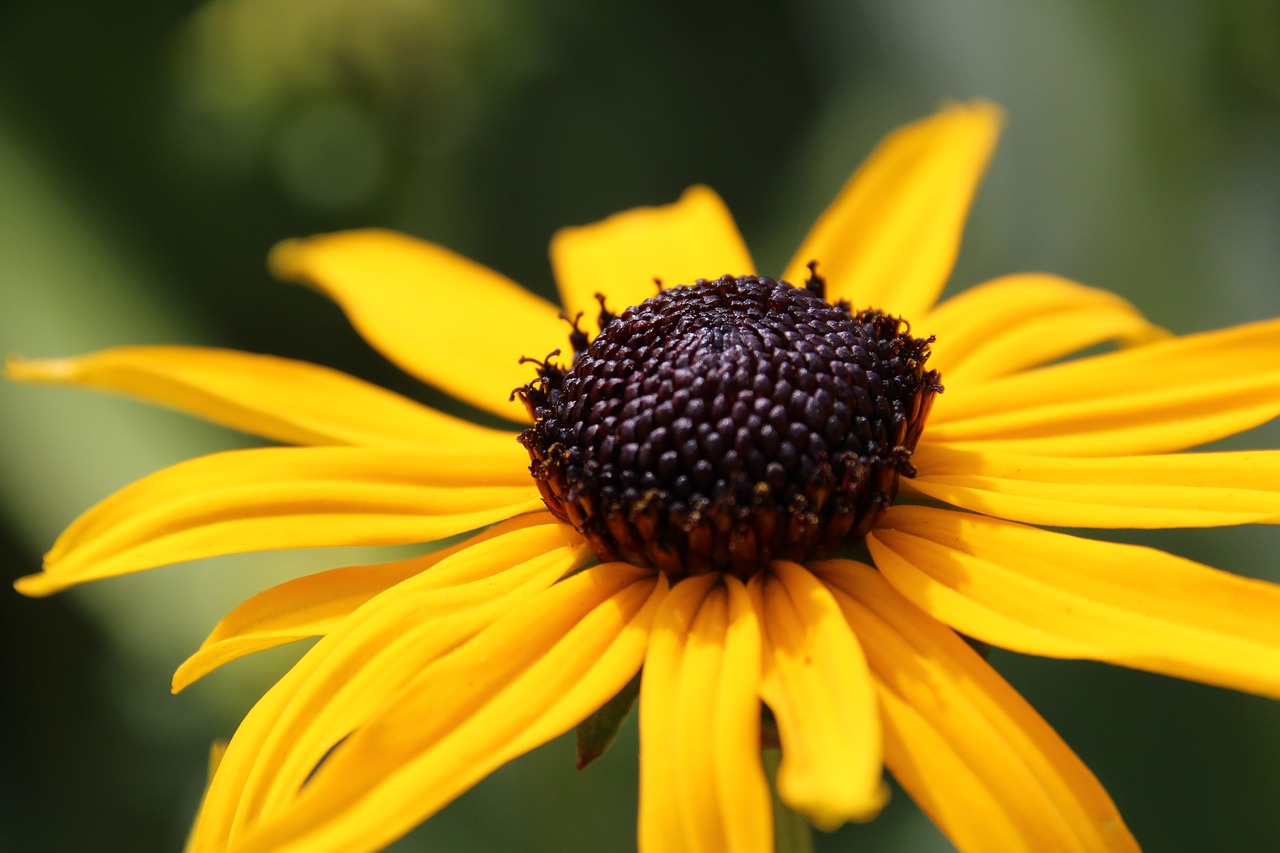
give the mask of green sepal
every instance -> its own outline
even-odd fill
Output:
[[[632,708],[640,691],[640,675],[636,674],[621,691],[577,726],[577,768],[581,770],[603,755],[613,743]]]

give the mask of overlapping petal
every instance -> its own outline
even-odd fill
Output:
[[[921,447],[913,457],[919,475],[903,483],[916,492],[970,510],[1022,522],[1064,527],[1129,528],[1197,527],[1280,522],[1280,451],[1175,454],[1094,458],[1052,457],[1002,453],[932,444]]]
[[[665,286],[691,284],[698,278],[714,279],[726,274],[735,276],[750,275],[754,270],[750,255],[726,206],[715,192],[701,185],[689,188],[675,204],[623,211],[591,225],[560,229],[553,237],[549,253],[564,307],[570,318],[585,313],[584,331],[594,333],[594,320],[600,309],[594,294],[603,294],[611,311],[618,313],[656,294],[655,279]]]
[[[369,600],[322,639],[256,704],[239,727],[202,809],[197,834],[205,850],[224,850],[234,828],[257,820],[263,801],[282,772],[290,747],[315,761],[360,724],[381,711],[387,696],[415,677],[427,666],[517,607],[576,565],[583,553],[580,540],[542,514],[534,523],[511,526],[498,536],[471,539],[429,572],[419,574]],[[309,752],[303,735],[319,728],[329,734],[318,755]],[[349,690],[349,681],[359,679],[371,693],[362,696]],[[377,669],[369,676],[361,672],[367,665]],[[327,707],[329,699],[339,700],[333,708]]]
[[[266,808],[291,798],[334,745],[386,710],[394,697],[430,665],[502,617],[520,608],[582,562],[586,552],[580,540],[544,520],[541,524],[527,526],[486,541],[477,541],[441,563],[434,571],[415,577],[373,600],[326,637],[287,674],[284,700],[265,702],[249,714],[233,741],[236,761],[226,776],[217,780],[216,791],[234,793],[223,798],[219,812],[210,816],[209,833],[219,837],[256,822]]]
[[[1102,786],[1043,719],[960,638],[907,603],[873,568],[839,559],[814,565],[861,641],[879,688],[884,727],[886,760],[895,777],[959,849],[966,851],[1137,851],[1137,845]]]
[[[10,359],[6,371],[10,378],[26,381],[85,386],[128,394],[181,409],[223,425],[287,443],[307,445],[407,446],[443,446],[493,449],[515,440],[512,433],[488,429],[426,408],[399,395],[340,372],[306,362],[223,349],[169,346],[115,348],[78,357],[29,361]]]
[[[1117,295],[1046,274],[1009,275],[972,288],[946,301],[921,318],[911,318],[913,334],[938,338],[928,366],[941,372],[949,390],[1037,367],[1101,343],[1136,344],[1168,337],[1168,333],[1148,321],[1135,307]]]
[[[1088,540],[982,516],[915,506],[891,508],[866,541],[877,565],[895,588],[928,614],[964,633],[993,645],[1045,656],[1090,658],[1280,698],[1280,586],[1233,575],[1149,548]]]
[[[270,260],[272,271],[283,278],[311,283],[339,303],[356,329],[385,356],[418,377],[482,409],[518,422],[528,419],[522,404],[509,399],[512,390],[533,378],[532,370],[518,362],[521,355],[539,359],[567,340],[568,329],[555,307],[495,272],[439,246],[387,231],[364,229],[284,242],[273,250]]]
[[[1265,423],[1280,414],[1280,319],[1168,340],[1033,370],[989,381],[950,388],[937,398],[923,441],[934,443],[985,443],[993,450],[1016,453],[1071,456],[1107,456],[1160,453],[1193,447]]]
[[[642,853],[739,851],[764,853],[772,848],[773,834],[769,792],[760,758],[759,704],[761,637],[756,611],[744,586],[734,577],[703,576],[685,580],[673,588],[655,622],[643,672],[640,703],[641,759],[639,846]]]
[[[993,150],[1001,121],[1000,110],[987,102],[954,105],[930,117],[903,127],[887,137],[851,178],[833,204],[821,216],[786,269],[784,279],[799,284],[807,278],[806,263],[818,261],[831,298],[848,300],[855,308],[876,307],[896,316],[919,317],[933,305],[951,273],[971,200]]]
[[[211,745],[208,763],[208,767],[204,790],[202,795],[207,795],[212,780],[220,765],[228,744],[226,740],[217,740]],[[183,847],[183,853],[194,853],[198,840],[194,823],[189,831]]]
[[[196,652],[175,671],[173,686],[175,693],[222,665],[250,653],[304,638],[326,635],[366,601],[400,583],[424,573],[448,559],[447,565],[431,572],[427,588],[468,583],[562,545],[558,538],[575,539],[572,530],[544,511],[510,519],[460,543],[420,557],[381,565],[348,567],[303,576],[272,587],[248,599],[223,618]],[[479,544],[499,538],[502,558],[489,563],[462,563],[456,556],[465,550],[470,561],[484,553]],[[516,534],[531,527],[545,536],[529,540],[530,553],[519,551],[526,539]],[[459,570],[460,566],[476,565],[478,574]]]
[[[271,790],[262,813],[234,827],[230,849],[244,853],[355,852],[377,850],[412,828],[499,766],[572,727],[625,685],[642,662],[652,620],[665,594],[665,582],[653,573],[621,564],[604,564],[578,573],[534,597],[422,671],[376,716],[333,750],[299,791],[295,779],[276,780],[270,766],[254,768],[254,778],[265,778]]]
[[[773,563],[770,572],[753,578],[750,586],[764,632],[762,697],[775,715],[781,740],[782,758],[777,777],[778,792],[783,801],[828,831],[851,819],[870,820],[883,806],[887,794],[882,782],[881,734],[875,692],[862,650],[831,595],[815,577],[798,564],[780,561]]]
[[[71,523],[46,556],[44,572],[18,579],[15,586],[26,595],[44,595],[81,582],[203,557],[284,548],[426,542],[474,529],[544,507],[529,480],[518,444],[511,456],[463,450],[411,451],[401,448],[263,448],[214,454],[163,469],[116,492]]]

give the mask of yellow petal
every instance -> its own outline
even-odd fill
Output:
[[[456,545],[420,557],[382,565],[350,567],[315,573],[280,584],[249,598],[223,618],[197,651],[176,670],[172,686],[175,693],[226,663],[250,653],[304,638],[326,635],[366,601],[401,582],[432,569],[431,580],[439,585],[460,583],[457,559],[439,567],[440,563],[468,549],[473,555],[479,543],[501,537],[505,560],[479,564],[480,572],[463,575],[467,582],[525,559],[517,549],[522,540],[513,533],[530,528],[552,536],[573,536],[572,529],[545,513],[533,513],[500,523],[482,533]],[[533,541],[531,548],[546,550],[546,544],[540,539]]]
[[[1197,527],[1280,522],[1280,451],[1179,454],[1086,459],[1009,454],[925,444],[912,456],[919,475],[905,483],[914,491],[968,510],[1028,523],[1064,527],[1131,528]]]
[[[912,323],[913,334],[937,336],[928,366],[940,371],[949,390],[1010,374],[1053,361],[1106,341],[1133,344],[1167,338],[1168,333],[1146,320],[1131,304],[1116,295],[1043,273],[1005,276],[972,288],[942,303],[932,312]]]
[[[271,732],[259,751],[254,774],[245,788],[240,820],[257,820],[259,808],[265,814],[284,810],[334,745],[384,713],[428,666],[498,619],[530,601],[585,561],[590,551],[572,531],[545,525],[475,546],[442,565],[443,571],[414,578],[357,616],[310,662],[305,681],[294,687],[289,704],[275,716]]]
[[[683,581],[674,588],[654,624],[652,641],[645,660],[640,699],[641,763],[639,842],[640,853],[744,851],[769,851],[774,846],[770,797],[760,757],[759,702],[761,639],[756,613],[745,587],[734,577],[703,576]]]
[[[932,443],[988,443],[992,450],[1043,455],[1102,456],[1167,452],[1188,448],[1251,428],[1280,415],[1280,319],[1174,339],[1028,371],[1012,376],[946,390],[936,399],[924,437]]]
[[[604,293],[609,310],[616,314],[656,294],[655,278],[666,287],[693,283],[697,278],[714,279],[726,274],[737,276],[753,274],[753,263],[724,201],[709,188],[694,185],[676,203],[664,206],[639,208],[615,214],[596,224],[561,229],[554,235],[550,248],[551,261],[566,312],[572,317],[584,312],[583,330],[594,335],[599,307],[594,294]]]
[[[211,743],[205,789],[206,794],[208,787],[217,771],[227,747],[227,742],[223,740],[217,740]],[[193,825],[189,833],[183,848],[184,853],[194,853],[196,846],[196,839]]]
[[[988,103],[977,101],[951,106],[933,116],[903,127],[888,136],[845,185],[837,199],[822,215],[787,268],[784,278],[799,285],[807,278],[806,263],[817,260],[820,274],[828,280],[828,298],[848,300],[855,308],[872,307],[913,320],[932,307],[951,273],[970,203],[993,150],[1001,122],[999,109]]]
[[[513,389],[533,379],[534,371],[518,362],[521,356],[541,359],[554,348],[566,348],[568,325],[558,318],[558,309],[499,274],[446,249],[393,232],[366,229],[282,242],[270,254],[271,269],[280,277],[314,285],[339,303],[356,329],[385,356],[414,375],[482,409],[518,422],[528,420],[522,404],[508,400]]]
[[[513,440],[512,433],[486,429],[427,408],[391,392],[328,368],[299,361],[234,351],[193,347],[158,346],[116,348],[73,358],[26,361],[10,359],[6,371],[10,378],[25,381],[84,386],[119,392],[175,407],[229,427],[288,443],[307,445],[335,444],[493,448]]]
[[[796,563],[774,562],[770,573],[753,579],[751,589],[758,602],[764,633],[764,674],[761,695],[777,719],[783,754],[777,777],[778,794],[787,805],[807,816],[817,827],[830,831],[850,819],[869,820],[883,807],[887,793],[882,781],[882,746],[876,696],[863,652],[830,593],[816,578]]]
[[[344,448],[262,448],[209,455],[164,469],[118,491],[71,523],[45,558],[44,572],[19,579],[14,585],[25,595],[45,595],[78,583],[167,564],[232,553],[317,546],[389,544],[430,541],[481,527],[543,506],[515,452],[510,460],[472,451],[412,452],[404,449]]]
[[[387,697],[420,674],[430,664],[542,591],[586,556],[580,538],[564,525],[546,523],[545,514],[540,523],[508,527],[505,534],[473,538],[426,573],[417,574],[365,603],[323,638],[254,706],[237,731],[200,816],[198,835],[207,849],[223,850],[235,824],[243,826],[257,819],[266,798],[286,773],[285,763],[299,757],[290,752],[306,753],[313,766],[329,749],[357,727],[385,709]],[[328,732],[327,740],[317,748],[308,735]]]
[[[666,583],[650,572],[621,564],[605,564],[578,574],[552,587],[422,672],[387,709],[335,749],[296,796],[232,839],[231,849],[245,853],[357,853],[381,849],[501,765],[571,728],[616,693],[635,673],[641,663],[653,616],[662,599]]]
[[[1280,698],[1280,586],[1232,575],[1149,548],[1083,539],[986,517],[924,507],[900,506],[889,510],[866,542],[887,581],[925,612],[961,632],[991,644],[1031,654],[1095,659]]]
[[[1137,851],[1137,845],[1104,789],[1049,725],[958,636],[911,606],[871,567],[840,559],[812,566],[828,585],[865,650],[878,685],[884,726],[886,762],[900,783],[961,851]]]
[[[656,618],[642,673],[640,704],[641,747],[638,841],[640,853],[692,850],[692,843],[687,840],[682,800],[681,781],[688,773],[687,764],[676,751],[675,744],[682,719],[679,710],[683,650],[688,641],[690,626],[716,580],[712,574],[685,579],[673,588]]]

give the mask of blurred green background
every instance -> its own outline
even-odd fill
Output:
[[[1007,272],[1043,268],[1122,293],[1179,333],[1280,315],[1280,5],[1272,0],[1102,2],[761,0],[757,5],[488,0],[236,0],[159,4],[11,0],[0,7],[0,350],[31,356],[67,355],[113,344],[196,342],[315,360],[438,402],[376,356],[321,297],[268,279],[263,257],[284,236],[384,224],[448,245],[550,295],[545,247],[552,230],[639,204],[665,203],[695,181],[716,187],[732,207],[763,271],[778,271],[809,224],[881,135],[951,99],[985,95],[1008,109],[1008,129],[971,221],[953,289]],[[40,602],[0,592],[0,851],[173,850],[180,846],[204,781],[206,752],[299,652],[288,648],[232,665],[173,698],[168,677],[224,612],[250,593],[303,570],[381,558],[356,550],[212,560],[103,582]],[[1093,664],[1036,660],[998,653],[993,658],[1095,770],[1148,850],[1274,850],[1280,839],[1280,703]],[[249,440],[131,402],[67,390],[0,386],[2,543],[7,578],[32,572],[61,527],[96,500],[159,466]],[[564,739],[506,768],[396,847],[397,851],[624,850],[634,847],[636,772],[634,720],[617,749],[583,774],[572,770],[572,745]],[[1268,529],[1158,534],[1142,539],[1244,574],[1279,580],[1280,536]],[[819,838],[821,850],[949,850],[948,845],[900,792],[879,821]],[[1275,424],[1232,445],[1280,446]]]

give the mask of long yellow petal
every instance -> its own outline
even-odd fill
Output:
[[[1088,540],[980,516],[924,507],[901,506],[890,509],[867,541],[876,563],[890,583],[926,613],[968,635],[997,646],[1049,656],[1090,658],[1280,698],[1280,586],[1236,576],[1149,548]]]
[[[73,358],[26,361],[10,358],[6,372],[10,378],[22,381],[84,386],[123,393],[183,410],[220,424],[282,442],[305,445],[328,444],[496,448],[515,439],[512,433],[483,428],[435,411],[391,392],[332,369],[304,362],[237,351],[195,347],[157,346],[115,348]]]
[[[387,711],[425,668],[499,618],[531,600],[585,561],[589,551],[575,535],[546,526],[509,536],[491,546],[473,546],[468,553],[445,564],[446,571],[414,579],[360,616],[322,653],[304,683],[297,686],[287,707],[278,715],[258,757],[254,774],[246,786],[240,820],[254,821],[262,814],[283,811],[334,745]]]
[[[695,186],[687,190],[675,204],[655,207],[644,207],[618,213],[592,225],[564,228],[554,235],[550,248],[552,265],[567,314],[571,317],[584,313],[583,330],[594,336],[599,307],[594,294],[604,294],[609,310],[616,314],[656,294],[655,278],[666,287],[693,283],[697,278],[713,279],[725,275],[751,275],[754,266],[732,217],[720,197],[706,186]]]
[[[347,567],[296,578],[266,590],[243,602],[223,618],[194,654],[176,670],[172,686],[175,693],[228,662],[251,653],[301,639],[326,635],[368,600],[403,581],[432,569],[431,579],[438,584],[468,582],[529,558],[517,550],[522,540],[513,533],[530,528],[556,536],[573,536],[571,529],[544,511],[510,519],[458,544],[421,557],[380,565]],[[456,560],[436,569],[437,565],[465,550],[474,551],[480,543],[501,537],[505,560],[478,564],[478,571],[462,575],[460,580]],[[534,539],[531,548],[547,548],[542,539]]]
[[[934,311],[911,323],[914,335],[936,335],[929,366],[940,371],[949,390],[1010,374],[1053,361],[1106,341],[1130,345],[1168,337],[1168,333],[1151,323],[1127,301],[1113,294],[1046,274],[1030,273],[1001,277],[965,291],[939,305]]]
[[[420,378],[480,408],[515,421],[528,420],[522,404],[508,400],[512,390],[534,378],[534,371],[518,362],[521,356],[540,359],[556,348],[565,349],[569,326],[558,318],[558,309],[497,273],[441,247],[389,231],[367,230],[337,233],[283,242],[271,252],[270,265],[276,276],[315,285],[339,303],[356,329],[389,359]]]
[[[1012,376],[948,389],[936,399],[924,439],[934,443],[983,443],[997,451],[1046,455],[1095,456],[1159,453],[1188,448],[1251,428],[1280,415],[1280,319],[1174,339],[1028,371]]]
[[[668,851],[715,853],[726,850],[764,853],[772,848],[773,836],[770,797],[760,758],[759,705],[761,638],[756,611],[744,586],[734,577],[703,576],[677,584],[656,620],[644,670],[640,697],[641,775],[639,846],[641,853]]]
[[[680,779],[688,772],[674,746],[680,722],[678,707],[682,658],[692,622],[716,580],[711,574],[684,580],[673,588],[656,617],[643,669],[640,702],[640,778],[638,844],[640,853],[659,853],[670,850],[689,850],[682,813]]]
[[[777,719],[783,756],[777,778],[779,797],[790,806],[808,817],[818,827],[829,831],[851,819],[868,820],[880,811],[888,795],[882,781],[882,743],[876,695],[862,650],[830,593],[813,575],[795,563],[776,561],[767,575],[758,575],[751,584],[764,628],[764,673],[761,695]]]
[[[579,539],[567,526],[547,523],[510,527],[503,535],[473,538],[428,571],[412,577],[366,602],[324,637],[255,705],[238,729],[200,815],[197,835],[206,850],[224,850],[235,826],[243,827],[257,820],[266,799],[286,771],[285,764],[304,752],[314,766],[330,747],[386,708],[387,698],[422,672],[427,666],[521,605],[579,564],[586,554]],[[328,739],[317,747],[308,736],[318,733]]]
[[[231,850],[243,853],[358,853],[380,849],[422,821],[502,764],[568,730],[615,694],[635,673],[642,661],[652,619],[663,598],[666,582],[650,572],[621,564],[605,564],[578,574],[552,587],[422,672],[385,711],[335,749],[296,796],[232,839]]]
[[[207,794],[209,786],[221,762],[227,748],[227,743],[224,739],[212,742],[210,749],[208,768],[204,793]],[[190,830],[183,848],[183,853],[195,853],[197,842],[194,824]]]
[[[1022,522],[1063,527],[1132,528],[1196,527],[1280,522],[1280,451],[1181,454],[1085,459],[1008,454],[925,443],[912,458],[919,475],[905,482],[911,490],[965,509]]]
[[[840,560],[813,565],[833,593],[849,623],[862,642],[879,688],[884,725],[886,762],[900,783],[961,851],[981,851],[1137,851],[1137,845],[1115,807],[1095,777],[1043,719],[960,638],[907,603],[877,572],[862,564]]]
[[[429,541],[478,528],[543,506],[518,460],[467,451],[412,452],[404,449],[344,448],[263,448],[214,454],[171,466],[124,488],[83,514],[65,530],[45,558],[44,572],[19,579],[14,585],[25,595],[44,595],[86,581],[204,557],[263,550],[321,546],[391,544]]]
[[[829,298],[847,300],[856,308],[873,307],[914,320],[933,305],[951,273],[970,203],[994,148],[1001,121],[1000,110],[989,103],[978,101],[949,107],[935,115],[899,129],[887,137],[847,183],[833,204],[823,213],[788,266],[784,278],[799,285],[807,278],[806,264],[816,260],[828,284]]]

